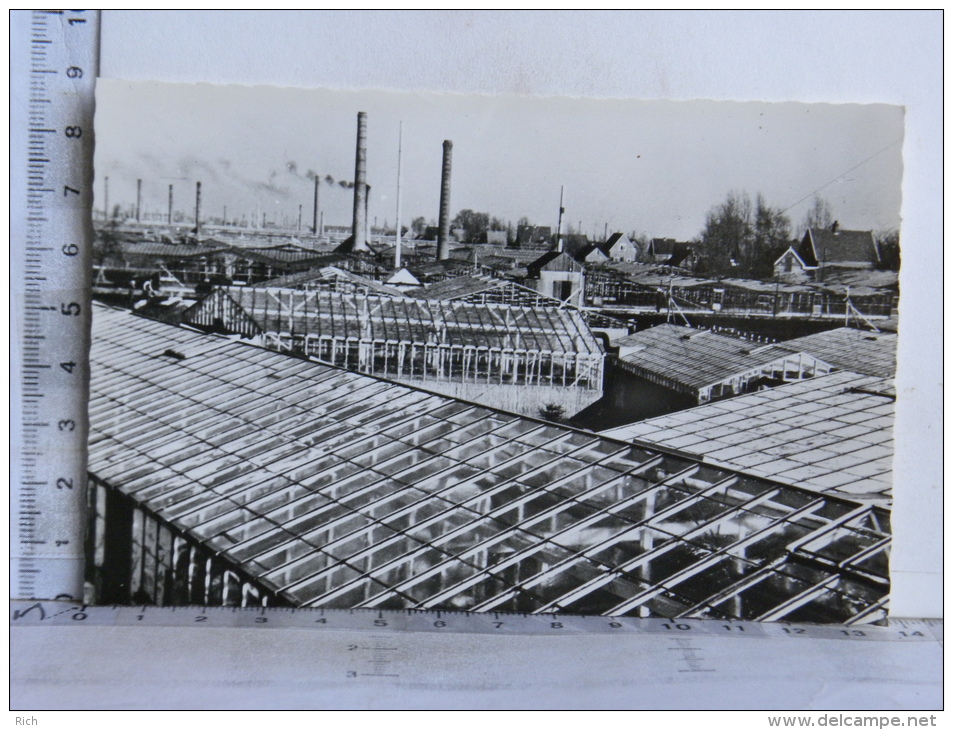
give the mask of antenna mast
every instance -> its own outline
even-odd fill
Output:
[[[401,182],[402,172],[401,168],[402,160],[402,120],[399,124],[397,178],[397,198],[395,250],[395,271],[400,270],[401,266]]]

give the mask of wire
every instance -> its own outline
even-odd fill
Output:
[[[845,175],[865,164],[875,157],[881,154],[899,142],[904,138],[900,137],[878,151],[874,153],[856,165],[841,173],[831,180],[813,191],[785,209],[780,214],[784,214],[809,198],[835,182]]]

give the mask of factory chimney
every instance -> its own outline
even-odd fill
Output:
[[[366,112],[359,112],[357,119],[357,135],[355,169],[353,215],[352,227],[353,243],[352,251],[369,251],[367,244],[367,199],[366,166]]]
[[[313,214],[313,218],[312,233],[317,236],[319,232],[319,194],[320,178],[316,173],[314,180],[314,191]]]
[[[168,196],[168,223],[171,227],[173,220],[173,185],[169,183]]]
[[[443,157],[439,217],[438,248],[438,260],[448,259],[450,254],[449,244],[450,230],[450,202],[451,184],[452,150],[453,144],[451,140],[444,140],[443,145]]]
[[[196,183],[195,221],[195,235],[197,239],[200,233],[201,217],[201,183],[200,181]]]
[[[366,233],[365,240],[369,240],[371,235],[373,234],[373,229],[370,225],[369,204],[371,185],[365,185],[365,195],[364,202],[365,208],[364,212],[365,228]]]
[[[137,178],[137,199],[135,213],[136,222],[140,222],[141,200],[141,196],[142,180]]]
[[[556,234],[556,243],[555,250],[558,252],[564,252],[563,229],[563,219],[565,211],[564,204],[564,187],[561,185],[560,192],[560,198],[559,213]]]
[[[109,204],[109,177],[105,175],[104,182],[104,206],[105,218],[107,222],[110,217]]]

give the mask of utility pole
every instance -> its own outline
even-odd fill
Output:
[[[555,249],[558,253],[563,251],[563,244],[562,240],[563,234],[563,218],[565,210],[564,205],[564,186],[561,186],[560,191],[560,198],[559,211],[556,235]]]
[[[401,167],[402,161],[402,121],[399,125],[398,154],[397,175],[397,197],[395,251],[395,272],[401,268],[401,179],[402,171]]]

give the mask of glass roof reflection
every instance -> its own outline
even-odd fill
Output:
[[[888,593],[889,512],[876,506],[810,492],[591,434],[418,391],[414,388],[96,306],[92,352],[89,472],[230,564],[234,570],[287,604],[341,608],[390,607],[773,619],[809,616],[815,622],[882,619]]]

